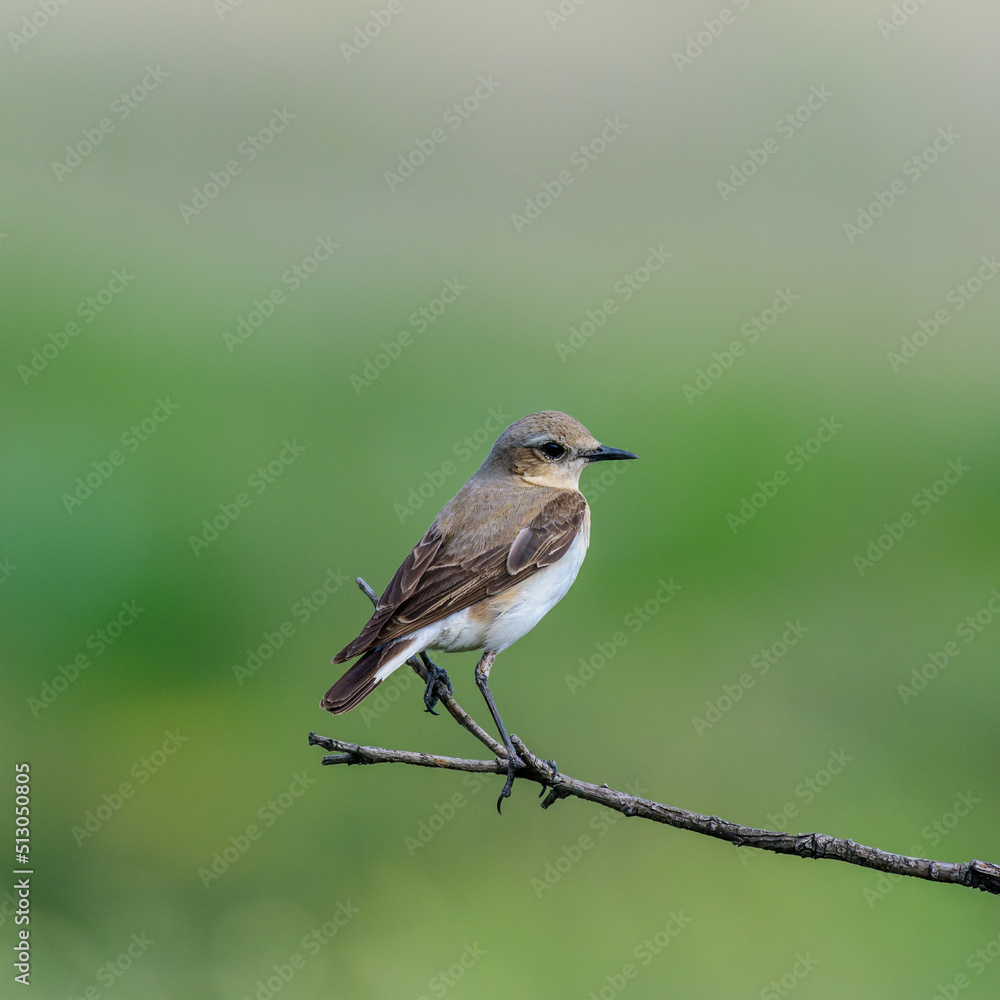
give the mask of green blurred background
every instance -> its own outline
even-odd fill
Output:
[[[946,860],[1000,859],[997,648],[1000,403],[993,255],[998,252],[996,5],[985,3],[718,4],[397,2],[305,3],[217,2],[44,4],[18,0],[4,10],[3,396],[1,784],[11,803],[15,761],[32,765],[33,993],[49,998],[438,997],[872,997],[997,996],[1000,912],[995,898],[956,887],[884,880],[864,869],[764,855],[566,801],[543,813],[526,782],[496,816],[500,780],[399,767],[323,769],[308,731],[384,746],[475,756],[480,748],[449,719],[424,715],[417,686],[400,672],[359,710],[333,719],[317,703],[339,672],[328,661],[362,626],[370,606],[349,580],[360,574],[380,590],[436,512],[478,466],[500,427],[537,409],[563,409],[641,461],[584,473],[594,519],[590,556],[568,598],[498,662],[492,689],[511,729],[570,774],[746,824],[822,832]],[[460,701],[486,722],[468,653],[444,658]],[[744,525],[730,518],[762,488],[774,493]],[[14,927],[7,904],[0,919],[8,984]],[[610,299],[617,309],[582,339],[569,338]],[[0,808],[1,842],[12,844],[13,803]],[[879,561],[856,562],[896,523]],[[404,178],[399,163],[422,147],[434,150]],[[787,621],[807,629],[786,651]],[[649,274],[650,247],[670,257]]]

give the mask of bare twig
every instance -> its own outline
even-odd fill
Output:
[[[594,802],[630,817],[640,817],[744,846],[807,858],[836,860],[893,874],[961,885],[1000,895],[1000,865],[977,860],[961,863],[945,862],[888,853],[878,849],[820,833],[788,834],[742,826],[716,817],[699,814],[583,781],[553,770],[549,764],[535,756],[515,735],[511,738],[524,765],[515,770],[516,777],[533,781],[549,791],[542,803],[545,809],[561,798],[574,797]],[[497,755],[493,760],[468,759],[358,745],[309,733],[309,743],[334,752],[323,757],[323,765],[397,763],[470,772],[507,774],[504,746],[486,734],[453,698],[439,689],[441,700],[452,716]],[[423,665],[415,658],[408,661],[422,678],[427,679]],[[360,577],[357,584],[375,602],[377,598]]]

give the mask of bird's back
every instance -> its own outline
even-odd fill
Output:
[[[377,608],[357,638],[337,654],[333,662],[343,662],[411,632],[434,619],[468,607],[490,594],[498,593],[515,581],[507,569],[507,555],[519,532],[548,507],[581,524],[588,508],[580,491],[517,484],[490,475],[476,475],[446,505],[394,575],[379,600]]]

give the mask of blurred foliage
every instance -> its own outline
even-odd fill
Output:
[[[997,655],[998,351],[991,257],[997,250],[994,6],[799,5],[786,3],[670,10],[650,4],[391,5],[337,5],[217,3],[46,5],[18,1],[4,19],[16,39],[4,61],[4,317],[0,744],[6,761],[32,764],[34,978],[39,995],[163,998],[464,997],[661,996],[931,997],[966,975],[963,997],[995,996],[1000,982],[996,900],[952,887],[888,882],[869,871],[760,855],[565,802],[542,814],[530,786],[518,784],[501,820],[493,807],[500,780],[393,767],[324,771],[306,733],[444,753],[478,752],[455,724],[422,713],[418,686],[401,673],[349,716],[326,717],[317,701],[338,673],[328,660],[362,625],[369,610],[352,577],[381,588],[438,509],[479,465],[499,427],[539,408],[563,409],[641,461],[584,474],[595,520],[589,557],[573,590],[537,629],[499,658],[492,689],[511,729],[568,773],[739,822],[827,832],[908,854],[998,860]],[[466,654],[444,657],[461,702],[486,721]],[[2,808],[0,835],[11,844],[12,809]]]

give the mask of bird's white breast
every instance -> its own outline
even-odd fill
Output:
[[[457,612],[442,621],[424,629],[428,646],[450,652],[473,650],[482,648],[500,651],[510,646],[529,631],[565,596],[580,570],[589,544],[590,517],[586,517],[579,533],[563,557],[555,563],[539,570],[522,582],[472,608]]]

